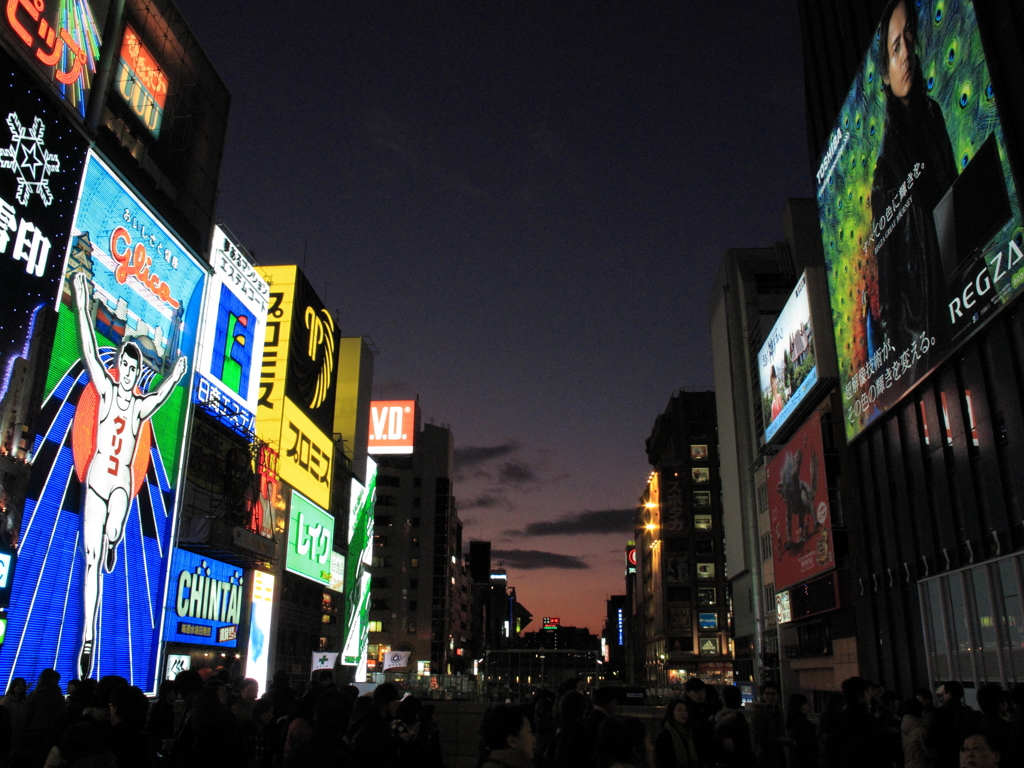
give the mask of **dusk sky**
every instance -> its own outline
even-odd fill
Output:
[[[262,264],[299,263],[348,335],[371,335],[376,347],[374,399],[419,397],[424,421],[451,426],[456,442],[455,492],[467,539],[489,539],[522,603],[535,617],[560,616],[562,624],[602,630],[607,596],[625,592],[623,550],[632,528],[630,517],[649,471],[643,442],[675,389],[712,389],[708,305],[710,288],[726,248],[769,246],[782,238],[781,215],[787,197],[813,196],[807,151],[799,22],[795,2],[401,2],[282,3],[176,0],[233,97],[217,214]]]

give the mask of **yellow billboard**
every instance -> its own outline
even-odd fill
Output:
[[[283,397],[281,410],[283,415],[279,438],[280,454],[278,471],[280,478],[318,505],[330,510],[330,495],[334,447],[332,440],[313,423],[291,399]]]
[[[265,266],[259,270],[270,285],[270,298],[260,379],[256,431],[259,438],[266,442],[276,443],[281,433],[282,412],[287,374],[297,266]]]

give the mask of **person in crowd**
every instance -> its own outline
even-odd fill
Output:
[[[109,705],[112,692],[118,688],[128,685],[127,679],[118,675],[108,675],[102,677],[97,684],[91,702],[83,711],[83,720],[91,722],[105,739],[111,726]]]
[[[21,677],[14,677],[8,686],[6,695],[0,700],[0,704],[9,715],[11,733],[10,746],[9,750],[4,752],[2,756],[6,760],[8,754],[19,749],[23,740],[27,724],[27,687],[25,679]]]
[[[397,764],[403,766],[413,766],[417,761],[417,749],[419,745],[415,741],[415,731],[419,712],[422,707],[422,700],[410,694],[400,701],[396,710],[395,716],[390,725],[392,740],[392,747],[395,751]]]
[[[417,744],[417,759],[416,768],[444,768],[443,753],[440,736],[440,731],[434,719],[435,705],[427,704],[421,707],[417,717],[418,721],[414,738]],[[535,745],[534,754],[538,753]]]
[[[724,687],[721,696],[724,707],[715,716],[714,732],[717,750],[717,764],[726,768],[756,768],[756,758],[754,753],[750,728],[742,708],[742,696],[739,688],[733,685]]]
[[[934,701],[932,692],[926,687],[920,687],[913,690],[913,697],[922,703],[923,709],[923,715],[926,720],[931,714],[934,709]]]
[[[234,720],[222,701],[219,689],[224,687],[211,677],[212,686],[204,687],[195,699],[194,710],[184,723],[171,751],[170,764],[171,768],[245,768],[245,752],[238,735]]]
[[[539,768],[548,768],[549,764],[547,757],[550,746],[554,739],[557,727],[556,704],[557,700],[554,693],[547,689],[541,689],[535,692],[533,700],[533,723],[536,742],[534,760]]]
[[[761,704],[754,709],[751,723],[751,727],[755,754],[760,768],[786,768],[785,747],[791,745],[790,739],[786,736],[785,715],[779,703],[780,691],[777,683],[769,682],[763,686]]]
[[[353,740],[356,758],[367,768],[384,768],[393,764],[396,759],[396,753],[390,734],[390,725],[396,714],[401,698],[398,688],[392,683],[385,682],[377,686],[372,695],[373,707],[365,716]]]
[[[277,739],[277,730],[273,715],[273,703],[267,696],[255,702],[250,720],[241,726],[241,738],[250,768],[273,768],[274,750]]]
[[[692,732],[695,746],[697,751],[699,768],[713,768],[715,759],[715,740],[714,733],[713,712],[707,696],[708,686],[699,677],[691,677],[684,684],[684,697],[686,701],[689,717],[689,727]]]
[[[962,684],[957,681],[947,681],[939,688],[938,695],[940,704],[931,716],[925,744],[935,752],[934,763],[935,768],[956,768],[960,759],[960,747],[964,742],[965,736],[976,729],[978,720],[977,713],[964,703],[964,690]]]
[[[107,734],[106,742],[108,750],[114,754],[118,766],[131,766],[135,768],[156,768],[158,757],[152,742],[144,730],[149,706],[148,700],[142,690],[135,686],[124,685],[116,688],[111,692],[109,706],[111,727]]]
[[[976,731],[967,735],[963,741],[960,752],[959,763],[960,768],[998,768],[1002,765],[1012,765],[1002,761],[1001,751],[1003,747],[996,735],[982,731]]]
[[[977,690],[977,702],[982,714],[977,725],[979,729],[996,737],[1001,745],[1001,765],[1019,765],[1019,754],[1018,750],[1020,735],[1009,722],[1009,713],[1010,701],[1007,694],[998,683],[986,683]]]
[[[587,715],[583,725],[582,735],[583,743],[589,751],[587,758],[588,762],[592,762],[594,746],[596,742],[597,734],[601,724],[607,717],[614,716],[617,712],[616,689],[611,687],[602,687],[595,690],[592,695],[592,707]]]
[[[833,693],[828,696],[824,710],[819,718],[818,727],[818,743],[822,768],[837,768],[840,759],[838,751],[838,744],[843,710],[845,705],[843,694]]]
[[[351,714],[352,706],[351,700],[332,687],[323,687],[317,697],[314,721],[314,731],[310,738],[290,751],[285,761],[285,768],[354,768],[358,765],[355,758],[343,737]],[[399,765],[413,767],[415,763],[411,761],[399,763]]]
[[[842,686],[844,707],[840,717],[835,740],[835,765],[839,768],[891,768],[876,721],[871,715],[868,705],[868,682],[859,677],[852,677],[843,681]]]
[[[23,742],[26,754],[32,763],[37,765],[43,762],[57,740],[56,725],[64,710],[65,700],[59,684],[60,675],[55,669],[46,669],[40,672],[35,688],[27,699],[26,728]]]
[[[697,753],[689,723],[689,705],[685,699],[675,699],[670,701],[666,708],[662,723],[662,728],[655,741],[655,768],[696,768],[698,761]]]
[[[531,724],[528,718],[520,707],[506,704],[499,704],[488,709],[483,716],[480,732],[482,749],[479,764],[482,768],[535,768],[532,758],[534,751],[535,742]]]
[[[285,720],[284,727],[285,738],[282,752],[285,762],[289,761],[290,755],[296,748],[308,741],[313,737],[315,729],[315,711],[320,693],[319,689],[314,687],[304,693],[295,703]]]
[[[240,683],[238,695],[238,699],[231,704],[231,711],[237,723],[241,725],[249,721],[252,716],[259,689],[259,684],[254,678],[245,678]]]
[[[877,696],[878,704],[874,714],[887,755],[891,763],[899,768],[903,766],[903,756],[901,731],[902,721],[900,710],[900,701],[898,695],[892,691],[884,690]]]
[[[904,713],[901,723],[901,744],[903,752],[904,768],[932,768],[932,760],[933,754],[925,744],[927,725],[925,719],[924,706],[916,695],[904,703]]]
[[[652,742],[644,722],[638,718],[627,716],[614,716],[606,719],[599,728],[596,750],[596,768],[647,768],[652,765],[654,759]]]
[[[91,722],[83,721],[69,727],[60,737],[43,764],[44,768],[119,768],[114,755],[108,750],[104,741],[96,727]]]
[[[811,710],[810,704],[806,696],[800,693],[794,693],[789,696],[786,720],[786,734],[791,742],[789,768],[819,768],[819,757],[816,728],[808,716]]]
[[[297,693],[290,683],[288,672],[282,669],[274,674],[268,694],[274,705],[274,721],[286,716],[291,709],[298,697]]]
[[[150,707],[146,719],[146,731],[158,752],[162,756],[168,755],[173,742],[175,731],[175,703],[178,699],[174,681],[166,680],[159,685],[156,699]]]
[[[588,704],[585,696],[574,689],[563,694],[558,704],[558,725],[549,753],[554,768],[588,768],[593,750],[593,744],[586,744],[584,740],[584,725],[588,711]]]

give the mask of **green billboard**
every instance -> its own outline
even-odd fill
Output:
[[[293,492],[290,508],[286,563],[286,570],[325,585],[330,584],[331,574],[331,560],[334,531],[334,518],[298,492]]]

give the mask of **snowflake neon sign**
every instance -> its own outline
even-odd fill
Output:
[[[0,148],[0,168],[12,170],[19,181],[16,196],[17,201],[26,206],[32,193],[38,194],[45,206],[49,206],[54,199],[49,187],[49,174],[58,172],[60,168],[60,158],[46,149],[43,140],[46,126],[40,116],[35,116],[31,129],[26,129],[15,112],[10,112],[6,121],[12,135],[12,142],[9,148]]]

